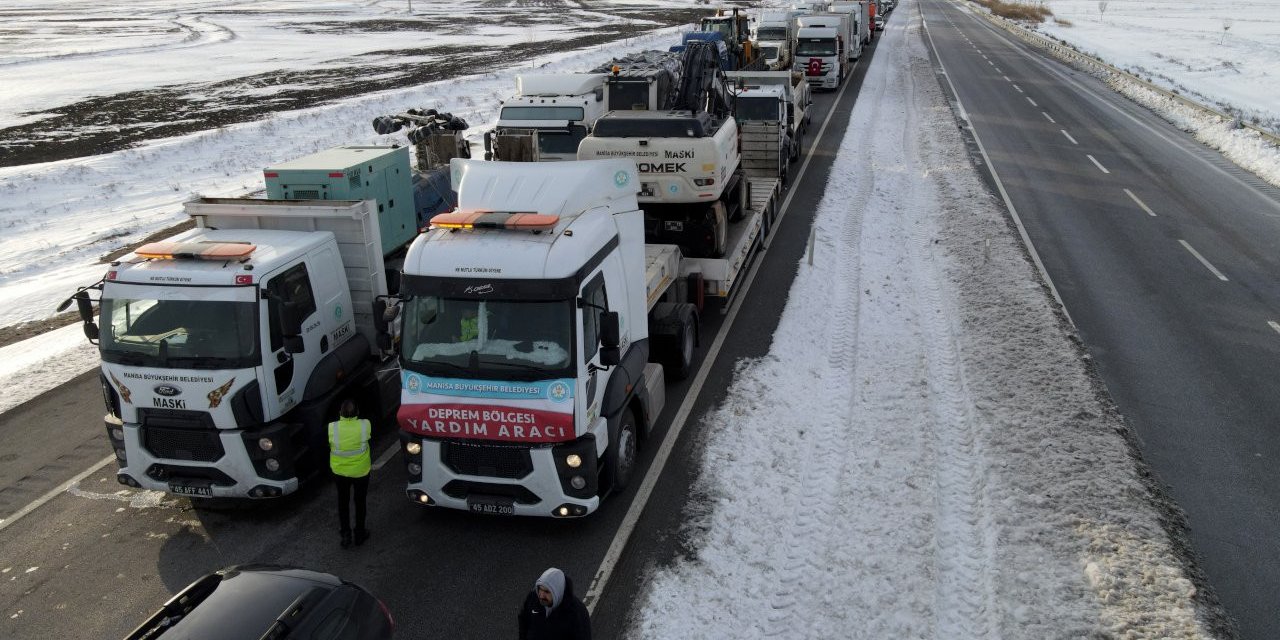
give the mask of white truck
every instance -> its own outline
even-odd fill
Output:
[[[750,93],[743,94],[742,90],[751,87],[760,87],[775,86],[781,89],[786,107],[786,132],[790,140],[791,157],[796,160],[802,152],[802,142],[804,134],[808,128],[810,117],[808,110],[812,103],[810,87],[803,73],[791,71],[726,71],[726,77],[739,88],[735,105],[735,114],[742,114],[747,106],[742,103],[744,97],[749,99],[753,97]]]
[[[89,339],[100,345],[106,431],[118,464],[117,480],[128,486],[196,497],[272,498],[295,492],[306,479],[327,469],[326,424],[335,419],[340,401],[355,398],[363,416],[376,420],[394,415],[400,398],[391,340],[378,338],[382,324],[374,300],[389,293],[387,258],[417,235],[407,147],[345,147],[267,169],[268,196],[287,199],[199,198],[184,205],[197,227],[167,240],[145,244],[125,259],[111,264],[103,280],[74,294]],[[357,185],[370,197],[358,200],[333,199]],[[90,290],[99,290],[101,330],[94,321]]]
[[[811,88],[834,90],[838,88],[850,69],[845,51],[846,43],[837,29],[828,27],[800,27],[797,32],[793,70],[804,74]]]
[[[606,74],[598,73],[580,74],[525,74],[517,76],[517,93],[501,102],[497,127],[484,135],[485,159],[515,161],[554,161],[575,159],[578,144],[591,130],[596,120],[606,112],[604,83]]]
[[[815,13],[798,17],[797,22],[800,27],[824,27],[836,29],[841,42],[847,67],[852,67],[852,63],[860,57],[862,46],[857,30],[856,15],[851,12],[829,12]]]
[[[849,13],[853,22],[853,36],[855,44],[849,48],[851,61],[859,58],[863,47],[871,42],[874,23],[871,13],[869,0],[864,0],[859,2],[834,2],[829,5],[828,11],[835,13]]]
[[[454,161],[452,175],[460,199],[457,213],[434,218],[432,230],[414,242],[406,258],[403,279],[402,396],[399,417],[408,483],[407,498],[419,504],[490,514],[574,518],[593,513],[610,490],[622,490],[634,476],[640,447],[663,411],[666,377],[679,378],[689,374],[698,340],[703,292],[729,292],[761,239],[763,215],[755,212],[744,225],[744,253],[722,259],[689,259],[674,245],[646,244],[645,216],[635,195],[642,177],[631,158],[542,164]]]
[[[789,70],[792,65],[792,51],[795,32],[794,11],[767,10],[762,12],[757,20],[755,38],[759,56],[764,59],[766,70]]]

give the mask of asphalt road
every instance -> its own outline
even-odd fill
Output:
[[[1051,60],[951,2],[922,0],[921,5],[934,47],[993,167],[1116,403],[1138,434],[1142,455],[1186,513],[1192,546],[1208,580],[1246,638],[1274,638],[1280,587],[1280,511],[1280,386],[1276,374],[1280,345],[1280,191],[1236,167],[1148,111],[1124,99],[1093,78]]]
[[[127,489],[115,483],[115,464],[107,464],[63,492],[57,488],[109,454],[102,422],[101,394],[96,376],[87,374],[0,417],[8,455],[0,473],[0,557],[0,638],[107,638],[123,636],[173,594],[206,572],[234,564],[264,562],[298,565],[335,574],[368,587],[390,607],[400,638],[492,638],[514,635],[516,610],[535,579],[548,566],[559,566],[575,579],[578,595],[585,594],[637,493],[638,481],[590,517],[581,520],[509,519],[417,507],[404,498],[405,477],[398,456],[374,475],[370,488],[369,525],[374,535],[363,548],[339,549],[331,484],[324,481],[273,503],[194,508],[189,500]],[[807,241],[811,221],[873,49],[867,49],[838,105],[833,94],[816,94],[807,144],[813,151],[802,176],[793,165],[792,201],[766,252],[755,261],[756,277],[714,362],[702,361],[728,317],[711,308],[704,316],[697,367],[710,367],[664,472],[596,606],[593,625],[598,638],[618,636],[641,590],[646,569],[667,561],[682,548],[681,516],[699,460],[701,415],[721,399],[739,358],[765,355]],[[668,405],[654,433],[642,449],[642,466],[647,472],[675,414],[690,392],[691,379],[668,388]],[[42,496],[46,499],[18,520],[11,516]],[[392,434],[381,434],[377,453],[393,444]],[[833,113],[824,137],[816,137],[828,113]]]

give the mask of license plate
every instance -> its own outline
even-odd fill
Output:
[[[514,506],[512,500],[507,500],[487,498],[473,498],[468,500],[468,506],[471,512],[495,515],[514,515]]]
[[[682,221],[664,221],[664,230],[671,232],[683,232],[684,228]]]
[[[181,495],[205,497],[213,497],[212,486],[188,485],[170,483],[169,488],[170,493]]]
[[[654,190],[652,185],[647,183],[642,183],[642,186],[640,190],[638,195],[644,197],[652,197],[654,194]]]

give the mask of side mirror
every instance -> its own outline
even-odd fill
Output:
[[[94,319],[93,312],[92,302],[89,298],[87,292],[81,291],[74,296],[76,301],[79,314],[82,321],[86,323],[92,323]]]
[[[616,347],[602,347],[599,354],[601,365],[607,367],[616,366],[620,364],[621,358],[620,348]]]
[[[384,299],[377,299],[372,302],[373,310],[373,319],[375,330],[378,334],[383,334],[388,332],[389,324],[386,318],[387,304]]]
[[[300,336],[302,329],[302,323],[304,319],[301,315],[300,309],[298,304],[294,302],[282,302],[280,305],[280,314],[279,318],[281,334],[287,338]]]
[[[305,350],[305,343],[301,335],[283,336],[283,345],[285,353],[292,354],[303,353]]]
[[[617,352],[620,342],[620,322],[618,312],[605,311],[600,313],[600,339],[602,346],[606,349],[612,349]]]
[[[100,333],[97,324],[91,321],[86,321],[83,326],[84,333],[86,337],[91,343],[95,343],[99,338]]]

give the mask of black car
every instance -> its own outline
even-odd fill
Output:
[[[280,640],[288,638],[347,640],[376,640],[392,638],[395,623],[384,604],[363,588],[329,574],[297,568],[268,565],[243,565],[221,570],[197,580],[171,599],[153,616],[127,636],[126,640],[257,640]]]

